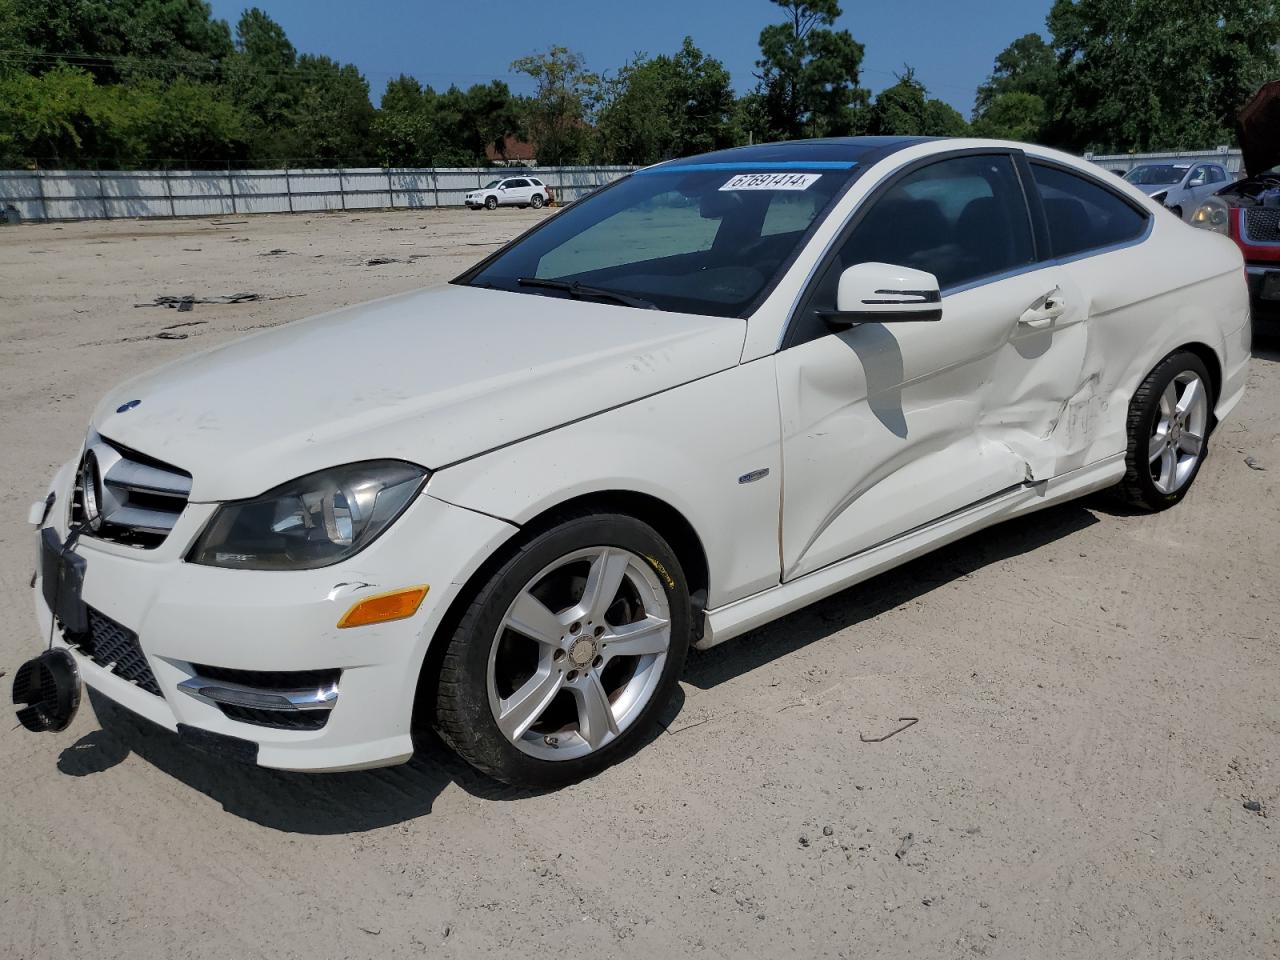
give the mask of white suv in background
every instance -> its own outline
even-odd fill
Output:
[[[548,202],[549,194],[547,187],[537,178],[525,176],[493,180],[482,188],[465,194],[464,203],[469,209],[478,209],[482,207],[492,210],[501,205],[540,208]]]

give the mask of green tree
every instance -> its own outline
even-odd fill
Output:
[[[499,145],[507,135],[519,129],[517,104],[506,85],[500,81],[475,85],[465,91],[452,87],[438,95],[431,87],[424,87],[414,78],[403,75],[388,84],[371,129],[379,161],[390,165],[409,166],[415,165],[462,166],[486,163],[486,147]]]
[[[734,99],[729,74],[720,61],[707,57],[688,36],[675,56],[637,57],[606,82],[604,100],[597,123],[603,154],[612,162],[649,163],[674,156],[694,154],[733,145],[738,140]]]
[[[129,85],[107,87],[119,101],[122,139],[128,152],[120,160],[129,166],[152,165],[155,160],[176,160],[196,166],[213,166],[227,163],[242,164],[248,159],[248,145],[245,118],[219,86],[179,78],[170,83],[151,80]]]
[[[1059,65],[1052,46],[1039,33],[1030,33],[1016,39],[996,57],[992,74],[978,87],[975,104],[974,120],[983,115],[997,98],[1005,94],[1018,93],[1035,95],[1046,105],[1053,103],[1059,80]]]
[[[1259,85],[1280,70],[1280,3],[1270,0],[1088,0],[1055,0],[1047,21],[1061,70],[1060,96],[1052,111],[1051,138],[1066,147],[1107,152],[1199,149],[1233,141],[1235,115]]]
[[[548,51],[518,59],[511,64],[511,70],[531,76],[536,84],[536,93],[524,102],[522,113],[522,129],[527,139],[535,144],[539,162],[553,165],[578,162],[588,158],[592,144],[591,120],[594,106],[599,96],[600,78],[587,70],[582,55],[561,46],[552,46]]]
[[[30,58],[28,72],[40,74],[62,63],[82,66],[103,84],[143,78],[170,80],[181,75],[197,79],[216,79],[222,62],[233,51],[227,22],[213,19],[210,6],[203,0],[11,0],[10,20],[15,31],[5,38],[5,50],[15,46]]]
[[[257,7],[243,11],[236,27],[235,50],[226,67],[227,86],[231,96],[246,118],[246,131],[250,152],[255,161],[269,163],[298,154],[301,148],[291,121],[298,107],[300,92],[296,51],[282,27]]]
[[[925,86],[916,79],[914,70],[908,66],[895,84],[881,91],[868,111],[868,132],[874,135],[923,136],[964,136],[968,131],[968,126],[958,111],[942,101],[929,98]]]
[[[105,112],[98,98],[92,75],[78,68],[59,66],[39,76],[18,72],[11,72],[0,78],[0,164],[6,167],[17,167],[35,159],[43,165],[73,164],[85,154],[86,140],[94,144],[96,128],[106,126]]]
[[[297,105],[291,119],[296,140],[296,153],[299,158],[311,162],[317,161],[337,165],[360,165],[370,158],[370,134],[374,113],[369,97],[369,84],[354,65],[339,63],[325,56],[302,54],[298,59],[299,96]]]
[[[520,126],[520,115],[519,102],[512,95],[506,83],[496,80],[486,84],[477,84],[467,89],[464,94],[463,111],[465,118],[461,132],[461,149],[471,152],[477,163],[485,160],[487,147],[500,148],[508,135],[517,133]]]
[[[926,100],[923,127],[925,136],[950,137],[961,137],[971,135],[970,127],[961,113],[949,104],[939,99],[931,98]]]
[[[371,133],[379,163],[390,166],[412,166],[429,164],[434,151],[434,118],[421,84],[413,77],[402,75],[386,84],[378,112],[372,122]]]
[[[764,128],[752,131],[770,140],[855,133],[860,124],[859,114],[868,97],[858,83],[864,49],[847,30],[831,29],[842,12],[837,0],[773,0],[785,12],[784,22],[764,27],[759,38],[761,57],[757,62]]]
[[[1027,92],[1012,91],[998,94],[988,101],[983,110],[973,121],[972,131],[975,136],[1028,142],[1039,142],[1048,120],[1048,113],[1045,103],[1040,96]]]

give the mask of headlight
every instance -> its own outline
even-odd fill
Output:
[[[1151,199],[1155,202],[1163,205],[1168,196],[1168,190],[1151,195]]]
[[[1218,198],[1211,198],[1196,209],[1191,218],[1190,222],[1193,226],[1211,230],[1224,235],[1229,235],[1229,206]]]
[[[218,567],[264,570],[296,570],[320,568],[342,561],[368,546],[400,515],[424,485],[429,472],[420,467],[400,461],[382,460],[362,462],[323,470],[282,485],[254,499],[222,503],[189,554],[191,562]]]

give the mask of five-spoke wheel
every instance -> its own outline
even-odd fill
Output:
[[[1212,426],[1212,388],[1209,374],[1200,358],[1190,352],[1176,352],[1163,360],[1141,385],[1131,401],[1128,421],[1129,439],[1125,477],[1118,489],[1123,498],[1134,505],[1156,510],[1172,506],[1184,496],[1194,479],[1207,453],[1209,432]]]
[[[487,673],[489,702],[500,730],[518,749],[542,759],[560,761],[576,758],[605,746],[624,731],[649,702],[661,676],[670,643],[670,607],[655,569],[636,553],[615,547],[597,546],[573,552],[540,570],[523,588],[508,609],[491,646]]]
[[[657,712],[673,695],[688,647],[691,615],[689,592],[680,563],[668,544],[648,525],[630,516],[601,513],[570,517],[533,535],[515,549],[476,591],[444,653],[437,695],[436,725],[444,739],[472,764],[503,781],[529,786],[555,786],[583,778],[617,760],[655,724]]]
[[[1203,379],[1195,371],[1185,370],[1177,375],[1162,392],[1148,447],[1148,458],[1151,466],[1153,484],[1162,494],[1172,494],[1187,484],[1198,465],[1204,449],[1209,414],[1208,389]]]

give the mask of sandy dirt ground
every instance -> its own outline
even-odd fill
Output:
[[[1259,341],[1243,406],[1215,435],[1212,454],[1185,504],[1160,516],[1127,515],[1098,498],[1006,523],[691,660],[667,728],[632,760],[572,789],[534,796],[495,786],[428,742],[407,766],[365,773],[307,777],[227,765],[181,749],[172,736],[99,703],[60,735],[0,734],[0,956],[8,958],[449,957],[806,957],[1255,958],[1280,956],[1280,599],[1280,343]],[[119,222],[0,228],[0,601],[5,615],[0,657],[6,703],[13,668],[39,649],[29,586],[35,544],[24,517],[58,463],[73,455],[96,399],[123,377],[254,329],[448,278],[533,221],[531,210],[262,217],[248,222]],[[133,306],[161,296],[218,296],[243,292],[282,298],[177,311]],[[909,714],[921,722],[884,743],[861,743]]]

